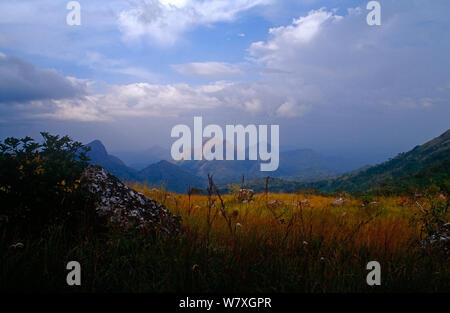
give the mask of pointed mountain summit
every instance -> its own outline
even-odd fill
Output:
[[[95,140],[90,143],[86,145],[92,149],[88,152],[88,156],[90,159],[90,163],[93,164],[102,166],[104,168],[120,178],[126,180],[135,180],[136,178],[137,171],[134,170],[128,167],[118,158],[112,155],[108,154],[107,150],[103,144],[100,140]]]
[[[90,158],[90,163],[92,164],[101,166],[116,176],[126,181],[131,181],[144,182],[158,187],[164,185],[168,190],[181,193],[186,193],[189,187],[204,188],[206,184],[205,180],[186,170],[177,165],[164,160],[146,166],[143,170],[139,171],[129,167],[122,161],[118,158],[108,153],[103,143],[99,140],[95,140],[86,145],[92,149],[87,153]]]

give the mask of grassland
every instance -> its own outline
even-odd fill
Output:
[[[87,235],[76,240],[68,240],[63,229],[50,230],[48,236],[39,240],[22,238],[23,249],[13,249],[2,242],[2,263],[0,288],[10,290],[67,291],[174,292],[415,292],[450,292],[450,268],[448,259],[420,248],[425,220],[415,201],[407,198],[383,197],[367,200],[349,199],[341,206],[331,205],[335,197],[295,194],[257,194],[252,202],[240,203],[232,196],[181,195],[148,188],[143,185],[133,185],[135,189],[164,204],[175,214],[183,217],[183,233],[176,238],[138,232],[126,232],[116,229],[97,235]],[[72,259],[82,264],[82,286],[75,288],[65,285],[65,264]],[[366,264],[374,259],[381,264],[382,285],[370,287],[366,283]],[[424,199],[419,200],[425,211],[430,204]],[[302,203],[307,198],[309,205]]]

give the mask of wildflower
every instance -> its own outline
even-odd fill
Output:
[[[311,206],[309,201],[306,199],[303,200],[299,202],[300,206],[310,207]]]
[[[269,202],[268,205],[269,207],[276,208],[282,206],[284,204],[283,201],[277,200],[273,200]]]

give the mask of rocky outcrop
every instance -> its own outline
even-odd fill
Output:
[[[244,203],[252,201],[254,194],[254,190],[250,189],[240,189],[237,195],[237,200],[240,202],[244,202]]]
[[[343,198],[341,197],[339,198],[334,200],[331,204],[331,205],[336,206],[341,206],[347,201]]]
[[[96,165],[89,165],[84,172],[81,179],[81,187],[87,189],[90,199],[94,203],[97,214],[102,217],[106,217],[110,223],[126,228],[144,228],[153,231],[157,231],[169,234],[177,234],[180,230],[180,222],[181,218],[175,216],[163,205],[130,188],[116,177],[100,166]]]
[[[450,256],[450,223],[448,223],[444,225],[437,231],[430,236],[426,238],[422,241],[422,248],[427,249],[431,249],[435,251],[440,251],[444,253],[449,256]]]

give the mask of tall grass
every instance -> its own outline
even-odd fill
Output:
[[[209,195],[180,195],[136,184],[133,188],[166,205],[173,213],[182,217],[183,233],[175,237],[112,229],[106,233],[70,241],[64,236],[64,230],[38,240],[23,238],[24,247],[20,249],[10,248],[11,242],[1,242],[1,273],[0,288],[4,290],[79,291],[184,292],[365,292],[450,291],[450,268],[448,259],[420,248],[422,226],[419,211],[414,202],[404,198],[379,197],[370,205],[362,206],[362,201],[350,198],[341,206],[332,206],[333,197],[307,196],[309,206],[302,202],[306,197],[300,194],[257,194],[252,202],[239,203],[232,194],[220,196],[211,189]],[[65,286],[65,264],[71,260],[78,260],[82,267],[82,286],[76,288]],[[381,264],[382,286],[371,287],[366,284],[366,264],[373,259]]]

